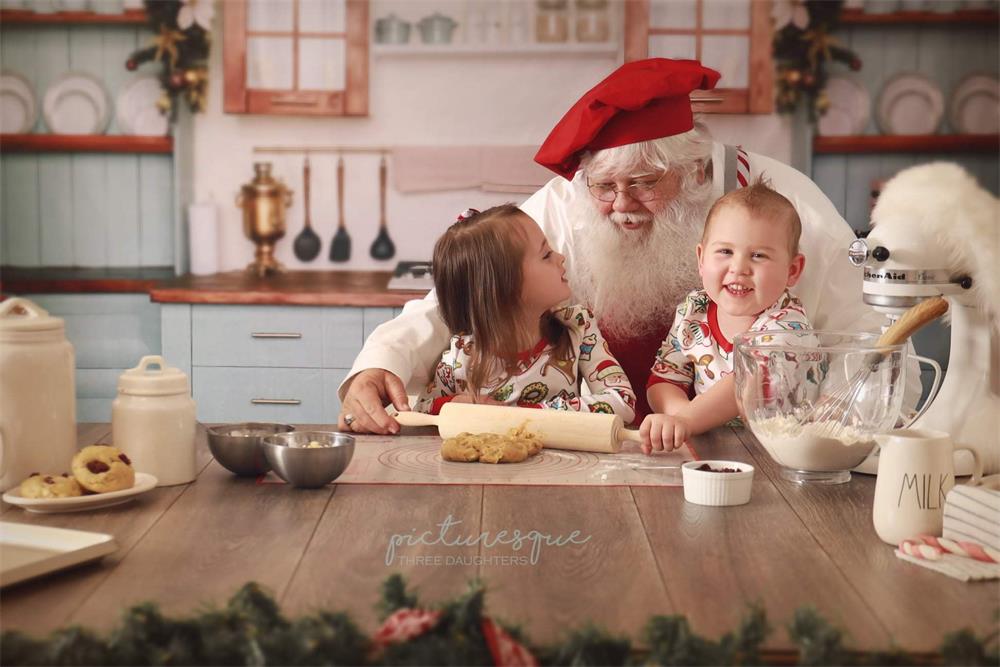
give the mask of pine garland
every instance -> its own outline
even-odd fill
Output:
[[[173,619],[162,615],[155,604],[143,603],[125,611],[119,626],[105,637],[76,626],[57,630],[43,640],[13,630],[0,634],[0,665],[491,665],[495,662],[484,633],[485,588],[478,582],[471,583],[466,593],[434,610],[420,609],[417,595],[408,591],[402,577],[394,575],[384,582],[377,608],[388,625],[395,615],[414,614],[429,623],[388,640],[381,631],[371,638],[362,633],[347,614],[323,611],[288,621],[274,600],[255,582],[246,583],[222,609],[210,609],[197,616]],[[714,641],[694,634],[684,615],[650,617],[642,635],[646,648],[635,650],[628,638],[615,636],[590,625],[569,632],[564,642],[554,646],[532,646],[518,629],[503,626],[502,630],[533,653],[542,665],[744,665],[777,664],[829,665],[1000,665],[996,631],[982,638],[967,629],[946,635],[938,655],[909,654],[899,650],[871,653],[849,652],[843,645],[843,634],[810,608],[798,609],[787,629],[798,653],[761,650],[772,629],[761,605],[752,605],[735,630]]]

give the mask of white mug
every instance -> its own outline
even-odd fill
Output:
[[[955,449],[951,436],[946,432],[927,429],[901,429],[875,435],[875,439],[880,447],[878,470],[873,506],[873,521],[876,532],[883,541],[894,545],[921,534],[941,536],[943,524],[943,511],[946,494],[955,485],[953,453]],[[980,483],[983,464],[974,450],[961,448],[971,452],[974,460],[974,473],[969,483],[973,485]]]

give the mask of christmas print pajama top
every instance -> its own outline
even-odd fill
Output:
[[[646,387],[662,382],[674,384],[692,396],[703,393],[710,387],[733,372],[733,343],[725,338],[718,323],[717,305],[704,290],[695,290],[688,294],[683,303],[678,306],[673,325],[658,352]],[[799,330],[811,328],[801,302],[786,290],[772,306],[759,314],[748,331],[755,332],[774,330]]]
[[[488,381],[480,393],[504,404],[514,406],[600,413],[618,414],[627,425],[634,420],[636,398],[630,383],[622,368],[612,355],[592,313],[582,306],[570,306],[556,311],[556,315],[568,329],[571,340],[572,359],[564,363],[553,358],[553,346],[543,339],[531,350],[520,354],[516,373],[509,377],[498,377]],[[456,395],[467,392],[467,372],[474,339],[467,335],[452,336],[449,348],[443,355],[436,368],[432,379],[414,407],[418,411],[436,414],[442,405]],[[585,394],[580,390],[585,383],[590,393]]]

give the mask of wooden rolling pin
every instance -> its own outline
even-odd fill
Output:
[[[642,442],[638,431],[626,429],[620,416],[605,414],[460,403],[446,403],[437,416],[414,412],[402,412],[393,416],[398,423],[405,426],[437,426],[442,438],[454,437],[463,432],[506,434],[509,429],[521,426],[540,437],[545,447],[559,449],[605,453],[615,453],[619,451],[624,440]]]

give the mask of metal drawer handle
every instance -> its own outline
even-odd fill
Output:
[[[257,398],[253,398],[250,402],[255,405],[300,405],[302,400],[296,399],[279,399]]]
[[[298,339],[302,338],[302,334],[293,332],[284,333],[278,332],[251,332],[251,338],[276,339]]]

